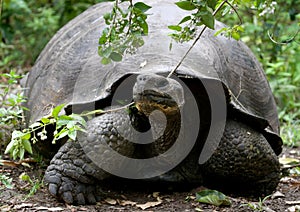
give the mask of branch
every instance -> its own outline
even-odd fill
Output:
[[[191,46],[187,51],[185,54],[173,70],[168,74],[167,78],[171,77],[171,76],[180,66],[190,52],[194,47],[203,34],[204,32],[207,28],[207,26],[204,26],[201,31],[197,38],[196,38]],[[224,4],[228,3],[227,0],[223,0],[221,4],[218,7],[213,13],[212,15],[215,16],[220,10],[223,6]]]

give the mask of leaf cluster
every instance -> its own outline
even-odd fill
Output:
[[[22,130],[13,130],[12,137],[10,143],[6,146],[5,154],[9,153],[14,160],[18,158],[22,160],[24,157],[25,151],[31,154],[33,153],[32,150],[31,143],[35,144],[37,141],[41,141],[46,140],[51,132],[47,132],[47,126],[51,125],[55,126],[55,130],[51,136],[53,137],[52,142],[53,143],[65,137],[67,137],[75,142],[78,131],[85,131],[86,122],[81,116],[76,114],[66,115],[58,115],[64,107],[64,104],[58,106],[53,109],[50,115],[42,117],[39,121],[32,124],[27,128]]]
[[[185,0],[174,3],[178,6],[178,7],[184,10],[189,11],[194,11],[194,12],[187,16],[183,17],[181,21],[176,25],[171,25],[167,27],[175,32],[169,35],[174,39],[174,40],[179,42],[183,42],[191,40],[195,38],[196,32],[197,27],[204,25],[209,28],[214,29],[215,21],[215,19],[213,13],[217,4],[217,0],[205,0],[201,1],[197,0]]]
[[[104,16],[105,23],[109,26],[102,31],[102,35],[99,39],[99,43],[98,52],[102,58],[101,62],[104,64],[108,64],[112,61],[121,61],[124,54],[129,53],[131,54],[136,52],[137,48],[141,47],[144,43],[143,36],[148,34],[148,25],[146,21],[147,17],[146,12],[152,7],[142,2],[138,2],[133,4],[131,0],[126,0],[122,2],[129,2],[127,9],[123,10],[119,4],[119,0],[116,0],[111,13],[106,13]]]

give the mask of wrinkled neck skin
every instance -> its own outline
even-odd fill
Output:
[[[163,153],[169,149],[176,141],[178,137],[181,125],[181,112],[179,107],[172,107],[174,108],[169,108],[165,110],[160,109],[156,108],[152,108],[152,112],[147,112],[143,113],[135,107],[131,113],[131,120],[132,124],[137,131],[141,132],[145,132],[151,129],[152,138],[151,138],[153,142],[147,148],[147,153],[152,157]],[[137,107],[142,108],[141,105],[137,105]],[[144,140],[144,137],[139,138]],[[146,111],[151,111],[150,109]]]

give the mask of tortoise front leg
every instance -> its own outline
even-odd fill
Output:
[[[45,173],[45,181],[48,185],[49,192],[60,200],[61,200],[69,204],[94,204],[99,198],[97,186],[100,181],[110,176],[109,174],[101,169],[101,163],[109,162],[110,164],[114,164],[114,158],[111,158],[109,152],[103,147],[108,145],[110,147],[124,155],[129,156],[134,152],[134,145],[127,141],[119,134],[115,126],[128,127],[129,121],[128,113],[121,111],[120,112],[108,113],[94,118],[87,122],[87,132],[80,134],[76,142],[70,141],[63,145],[51,161]],[[121,164],[116,163],[116,168]],[[95,155],[97,156],[95,160]]]
[[[232,191],[242,194],[259,196],[263,194],[268,194],[275,190],[280,178],[280,167],[278,159],[268,142],[263,135],[250,127],[240,122],[229,120],[228,119],[222,139],[217,149],[210,159],[201,167],[208,184],[215,187]]]

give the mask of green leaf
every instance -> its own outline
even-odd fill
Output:
[[[229,29],[225,27],[217,31],[216,32],[214,35],[215,36],[217,36],[223,32],[227,32],[228,30]]]
[[[16,141],[15,140],[11,140],[9,144],[7,146],[5,150],[4,154],[7,154],[13,150],[15,148],[13,148]]]
[[[53,109],[52,114],[52,116],[56,119],[57,119],[59,114],[63,108],[64,108],[65,104],[62,104],[57,106]]]
[[[43,117],[42,116],[41,121],[43,124],[47,124],[50,123],[50,119],[46,118],[47,117]]]
[[[215,19],[211,12],[208,12],[203,15],[201,15],[201,20],[204,25],[211,29],[214,29],[215,21]]]
[[[112,52],[113,51],[112,46],[108,46],[107,48],[102,51],[103,55],[103,57],[108,58]]]
[[[172,30],[179,31],[183,30],[182,29],[182,27],[178,25],[169,25],[168,28]]]
[[[22,140],[29,140],[31,138],[31,134],[29,133],[27,133],[22,136]]]
[[[152,7],[142,2],[139,2],[135,3],[133,7],[138,9],[144,13],[150,9],[151,7],[152,9]]]
[[[187,16],[183,18],[179,23],[179,25],[188,21],[191,20],[191,16]]]
[[[122,55],[116,52],[112,52],[109,57],[111,60],[118,62],[122,60]]]
[[[74,141],[76,140],[77,132],[75,129],[70,129],[68,132],[68,137]]]
[[[77,114],[72,114],[68,116],[72,117],[70,118],[74,118],[72,119],[77,121],[76,122],[80,124],[84,127],[86,127],[86,122],[84,118]]]
[[[217,2],[216,0],[208,0],[207,3],[208,7],[209,7],[214,10],[216,6]]]
[[[231,37],[235,39],[235,40],[239,40],[240,38],[240,34],[238,32],[234,31],[231,33]]]
[[[22,143],[23,141],[23,145],[26,151],[31,154],[33,153],[32,150],[31,143],[27,140],[23,140]]]
[[[188,11],[196,9],[196,7],[192,2],[188,1],[181,1],[174,3],[180,8],[184,10],[187,10]]]
[[[19,150],[19,159],[22,160],[24,158],[25,150],[22,146]]]
[[[104,65],[108,65],[107,64],[111,63],[111,59],[109,58],[104,57],[101,59],[101,63]]]
[[[58,140],[68,135],[69,130],[65,128],[61,130],[55,135],[54,141],[57,140]]]
[[[230,200],[227,196],[220,192],[215,190],[202,190],[204,191],[197,192],[196,195],[196,201],[203,203],[211,204],[217,206],[218,206],[222,205],[227,206],[231,205],[231,201]]]

